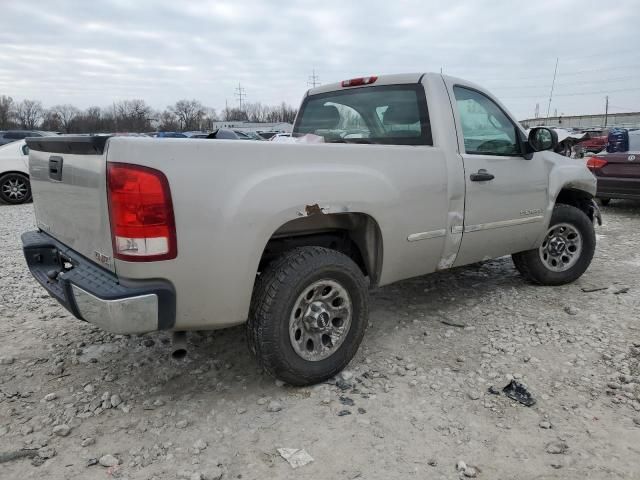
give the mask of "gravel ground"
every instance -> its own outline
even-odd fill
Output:
[[[33,227],[33,206],[0,206],[0,249],[3,259],[0,298],[0,478],[101,479],[253,479],[276,478],[319,479],[444,478],[527,479],[640,478],[640,204],[615,200],[604,212],[605,225],[598,229],[598,246],[593,265],[577,283],[561,287],[537,287],[524,283],[506,258],[407,281],[372,292],[371,325],[358,355],[336,381],[304,389],[282,385],[258,370],[245,345],[243,328],[189,335],[190,355],[182,364],[169,359],[168,335],[161,333],[137,337],[110,335],[72,318],[33,281],[24,264],[19,244],[19,233]],[[514,378],[524,383],[537,402],[529,408],[506,397],[500,390]],[[304,449],[315,460],[294,470],[278,453],[279,448]]]

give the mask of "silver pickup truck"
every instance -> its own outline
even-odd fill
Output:
[[[217,329],[247,323],[249,346],[266,372],[295,385],[317,383],[334,375],[348,364],[361,342],[368,322],[368,289],[411,277],[511,254],[516,267],[528,281],[554,286],[577,280],[590,265],[595,247],[594,222],[600,218],[595,202],[596,180],[583,163],[552,153],[558,138],[547,128],[533,128],[528,135],[498,100],[477,85],[437,73],[363,77],[308,90],[295,122],[293,143],[241,142],[200,139],[164,139],[98,136],[30,138],[29,168],[38,230],[23,234],[24,255],[32,273],[45,289],[76,316],[112,332],[130,334],[169,329],[180,338],[188,330]]]

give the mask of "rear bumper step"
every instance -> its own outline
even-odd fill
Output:
[[[22,234],[23,250],[30,272],[49,294],[57,300],[76,317],[93,324],[113,333],[123,334],[144,333],[157,330],[171,329],[175,323],[175,291],[171,283],[165,280],[138,280],[120,279],[41,231],[32,231]]]

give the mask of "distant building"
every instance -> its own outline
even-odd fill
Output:
[[[217,121],[213,123],[213,129],[224,128],[235,129],[235,130],[255,132],[268,132],[291,133],[293,128],[293,124],[286,122],[280,122],[272,123],[266,122],[257,123],[242,121]]]
[[[526,128],[544,125],[565,128],[600,128],[605,127],[605,114],[597,114],[595,115],[563,116],[543,117],[522,120],[520,123]],[[606,124],[607,128],[612,126],[631,128],[640,128],[640,112],[633,112],[629,113],[611,113],[607,115]]]

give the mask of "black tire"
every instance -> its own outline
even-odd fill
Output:
[[[320,247],[303,247],[291,250],[270,263],[256,280],[247,327],[247,335],[249,346],[261,367],[271,375],[292,385],[300,386],[318,383],[332,377],[346,367],[356,353],[364,335],[368,321],[368,288],[363,274],[354,261],[340,252]],[[329,357],[314,361],[306,360],[295,351],[290,338],[289,321],[296,303],[307,288],[321,280],[330,280],[338,283],[349,295],[352,309],[351,324],[342,342]]]
[[[541,285],[560,285],[570,283],[578,279],[588,268],[595,252],[596,240],[594,226],[588,216],[581,210],[573,206],[562,204],[556,204],[550,222],[549,228],[562,223],[570,224],[580,233],[582,240],[582,250],[576,262],[571,268],[560,272],[554,271],[545,265],[540,256],[540,248],[513,254],[512,259],[517,270],[530,282]]]
[[[32,197],[29,179],[26,175],[19,173],[13,172],[11,173],[6,173],[0,177],[0,200],[8,204],[21,204],[30,201]],[[19,190],[14,190],[14,188],[19,188]]]
[[[602,206],[608,206],[611,200],[610,198],[599,198],[600,202]]]

